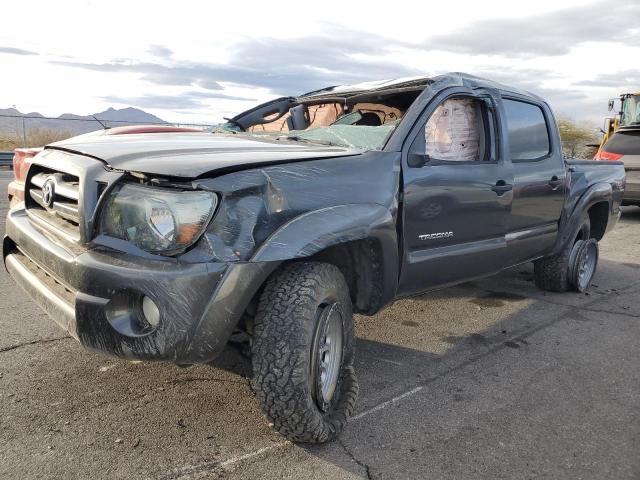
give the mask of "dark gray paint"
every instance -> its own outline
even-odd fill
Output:
[[[250,166],[333,157],[356,155],[361,153],[359,150],[282,140],[252,137],[238,133],[160,133],[121,135],[109,135],[107,131],[100,131],[83,136],[73,138],[52,144],[46,149],[62,149],[103,160],[106,165],[114,170],[142,172],[168,177],[194,178],[220,171],[238,170]]]
[[[373,298],[360,299],[360,311],[370,315],[397,298],[492,273],[515,264],[555,252],[573,238],[587,209],[599,202],[605,204],[604,228],[612,228],[618,217],[624,179],[622,164],[572,161],[568,172],[560,155],[559,139],[549,106],[537,97],[470,76],[455,74],[430,79],[381,152],[248,138],[232,134],[158,134],[113,136],[93,134],[54,144],[34,159],[34,164],[71,172],[80,178],[81,240],[76,243],[34,223],[21,204],[8,214],[4,254],[10,272],[29,293],[55,317],[57,282],[66,285],[75,299],[67,328],[90,348],[128,358],[165,359],[183,363],[209,361],[222,349],[235,325],[265,280],[282,262],[315,256],[334,246],[361,240],[378,247],[381,284],[369,292]],[[98,235],[95,228],[106,194],[120,181],[137,181],[128,172],[143,172],[147,180],[163,183],[169,188],[201,188],[217,192],[220,197],[218,210],[202,237],[190,250],[171,258],[143,252],[126,242]],[[482,164],[428,164],[420,168],[410,167],[407,160],[428,116],[441,100],[452,94],[479,95],[491,99],[496,122],[489,162]],[[501,104],[502,95],[520,97],[541,106],[548,117],[552,149],[548,158],[528,164],[511,162]],[[105,317],[113,312],[113,299],[124,294],[152,296],[162,311],[161,327],[145,335],[125,335],[114,330]],[[16,261],[35,262],[44,273],[41,287],[35,288]],[[417,235],[451,230],[454,236],[426,241]],[[424,205],[440,204],[439,215],[425,214]],[[493,190],[499,180],[513,187],[503,192]],[[557,175],[559,183],[552,188],[547,182]],[[96,180],[106,185],[102,194],[98,191]]]

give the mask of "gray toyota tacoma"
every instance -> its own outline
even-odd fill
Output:
[[[618,222],[626,175],[620,162],[564,161],[555,119],[547,103],[537,96],[472,76],[457,73],[440,76],[331,87],[295,97],[279,98],[236,116],[211,134],[170,128],[114,128],[51,144],[20,168],[24,192],[8,213],[3,249],[4,262],[11,276],[55,321],[89,349],[127,359],[164,360],[186,365],[213,360],[233,336],[248,338],[253,363],[253,387],[265,413],[275,429],[293,441],[324,442],[337,436],[354,410],[358,389],[354,366],[354,312],[371,316],[397,299],[495,273],[518,264],[533,262],[537,286],[554,292],[586,290],[598,264],[598,241]]]

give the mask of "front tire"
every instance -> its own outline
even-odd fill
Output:
[[[264,412],[276,430],[294,442],[321,443],[334,439],[342,430],[353,411],[358,392],[358,385],[353,366],[354,340],[352,307],[347,284],[338,268],[329,264],[314,262],[300,262],[285,266],[269,280],[261,296],[255,320],[252,354],[254,376],[253,385]]]

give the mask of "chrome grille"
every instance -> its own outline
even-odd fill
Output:
[[[79,181],[78,177],[62,172],[43,170],[32,175],[29,182],[28,190],[27,211],[37,220],[43,221],[57,229],[74,240],[80,240]]]

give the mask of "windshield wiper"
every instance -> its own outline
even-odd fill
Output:
[[[343,146],[338,144],[327,141],[323,141],[314,139],[310,139],[302,136],[294,135],[289,136],[287,135],[277,137],[278,140],[284,139],[306,143],[310,143],[323,145],[330,146]]]

